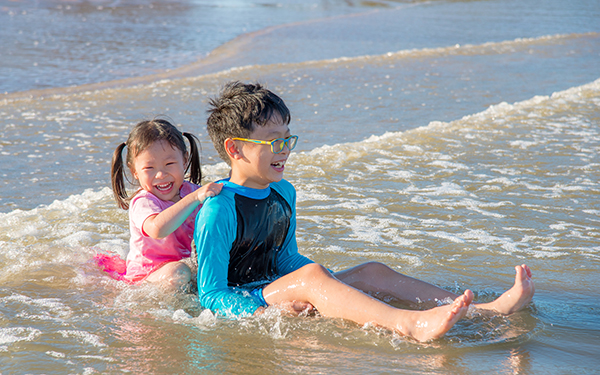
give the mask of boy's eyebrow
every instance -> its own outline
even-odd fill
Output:
[[[272,130],[268,132],[269,137],[270,136],[272,135],[277,136],[281,134],[282,133],[276,130]],[[287,135],[291,135],[291,132],[289,128],[287,128],[284,134]]]

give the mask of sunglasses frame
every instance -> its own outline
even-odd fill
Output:
[[[232,138],[232,140],[236,140],[255,143],[260,144],[269,145],[273,154],[278,154],[282,152],[286,146],[291,151],[297,146],[298,136],[292,135],[286,138],[277,138],[270,141],[259,140],[243,138]],[[275,152],[273,144],[278,141],[283,141],[282,149],[277,152]],[[290,147],[290,143],[292,139],[296,139],[294,144],[293,147]]]

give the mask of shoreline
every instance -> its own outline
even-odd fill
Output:
[[[454,50],[469,54],[477,54],[476,50],[515,44],[543,44],[555,39],[588,38],[595,38],[600,37],[600,32],[595,32],[548,35],[530,38],[520,38],[497,42],[488,42],[481,44],[474,44],[456,45],[433,48],[410,49],[384,53],[377,55],[353,56],[319,60],[309,60],[301,62],[275,62],[268,64],[262,64],[239,66],[232,66],[226,63],[244,47],[250,44],[256,37],[293,24],[274,26],[257,31],[243,34],[217,48],[205,57],[183,66],[148,75],[91,83],[81,85],[12,92],[0,94],[0,102],[8,103],[23,100],[34,100],[50,97],[95,92],[108,89],[120,89],[133,87],[139,85],[147,85],[165,80],[196,78],[211,75],[225,74],[231,71],[260,66],[290,64],[294,65],[301,64],[329,63],[344,60],[356,60],[404,55],[408,58],[412,55],[433,54],[440,51]],[[500,54],[505,53],[505,51],[497,51],[493,53]]]
[[[84,84],[73,86],[65,86],[0,93],[0,102],[15,101],[25,99],[41,99],[57,95],[68,95],[100,90],[126,88],[142,84],[151,84],[162,80],[199,77],[211,74],[217,74],[254,65],[231,66],[235,64],[230,63],[238,52],[251,43],[256,37],[268,34],[276,30],[288,27],[292,27],[341,18],[346,18],[362,16],[379,11],[379,9],[367,11],[288,23],[271,26],[258,30],[241,34],[219,46],[203,57],[199,57],[196,61],[173,69],[167,69],[151,74]],[[266,65],[286,63],[285,61],[276,61],[269,64],[259,64]]]

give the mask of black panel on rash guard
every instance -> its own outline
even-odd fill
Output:
[[[277,273],[276,262],[278,253],[282,247],[289,229],[292,211],[289,205],[282,196],[272,188],[270,195],[264,199],[253,199],[237,194],[235,196],[235,202],[237,218],[237,235],[230,252],[230,261],[228,271],[228,286],[237,286],[258,281],[269,280]]]

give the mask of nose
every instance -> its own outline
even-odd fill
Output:
[[[292,139],[290,138],[285,141],[284,142],[284,146],[282,150],[282,152],[286,152],[289,153],[293,150],[292,149],[290,146],[290,142],[292,142]],[[287,152],[286,150],[287,148]]]
[[[285,142],[283,148],[280,153],[281,154],[288,154],[292,151],[291,150],[289,147],[288,142]]]

